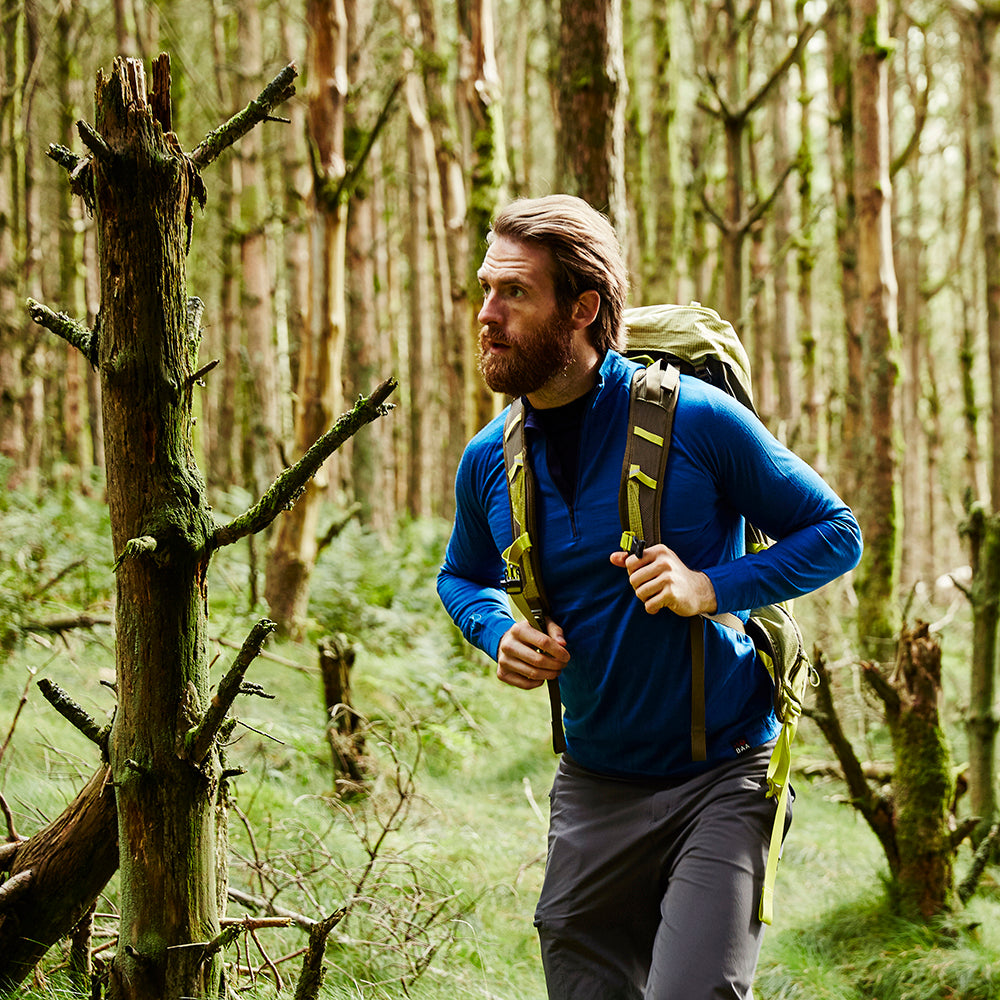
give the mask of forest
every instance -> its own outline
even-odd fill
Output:
[[[531,918],[545,856],[545,797],[553,770],[544,699],[500,688],[490,661],[463,641],[433,594],[454,507],[453,479],[465,442],[505,405],[478,377],[479,267],[492,214],[513,198],[567,191],[607,213],[628,255],[632,305],[702,302],[733,323],[750,356],[756,409],[769,429],[819,471],[856,512],[866,543],[856,571],[795,605],[816,672],[792,756],[797,802],[754,992],[759,1000],[981,1000],[1000,996],[996,684],[1000,603],[1000,122],[996,115],[999,4],[988,0],[571,0],[0,0],[0,811],[0,996],[534,998],[544,991]]]

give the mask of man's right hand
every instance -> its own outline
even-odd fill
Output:
[[[535,688],[558,676],[570,659],[562,629],[554,623],[547,622],[547,634],[539,631],[525,621],[518,621],[501,637],[497,658],[497,677],[506,684],[526,690]]]

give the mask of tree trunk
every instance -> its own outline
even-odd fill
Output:
[[[412,67],[405,83],[408,112],[407,133],[407,152],[409,196],[409,210],[405,221],[407,257],[409,262],[407,359],[410,385],[409,419],[407,447],[407,512],[414,517],[429,516],[432,511],[431,489],[433,458],[436,443],[433,436],[432,389],[434,383],[433,354],[435,343],[433,261],[428,232],[430,189],[430,171],[434,167],[426,155],[425,137],[427,125],[421,81]]]
[[[812,93],[808,81],[810,62],[808,51],[804,50],[799,57],[799,143],[797,160],[798,196],[798,226],[796,259],[799,342],[802,366],[802,399],[799,432],[795,439],[798,453],[822,474],[826,473],[824,449],[821,442],[821,400],[818,376],[818,338],[814,321],[813,276],[817,249],[816,244],[813,196],[814,168],[813,138],[811,117]],[[805,21],[805,0],[795,0],[797,29],[801,34]]]
[[[853,6],[853,31],[859,45],[855,82],[855,139],[859,293],[863,311],[861,333],[865,379],[865,436],[864,475],[856,504],[865,540],[865,550],[855,578],[861,648],[865,657],[884,661],[891,658],[898,565],[898,532],[896,486],[896,385],[898,377],[898,351],[897,288],[893,260],[890,212],[891,188],[888,147],[888,99],[885,61],[883,0],[863,0]]]
[[[361,761],[364,745],[364,738],[359,718],[352,705],[350,677],[357,653],[342,637],[337,638],[327,637],[320,642],[318,648],[326,715],[325,732],[331,751],[336,785],[339,793],[359,789],[365,779]]]
[[[816,708],[806,712],[817,723],[840,760],[852,802],[880,840],[889,866],[891,899],[894,909],[908,919],[930,921],[952,911],[957,903],[953,868],[957,849],[969,829],[956,826],[952,815],[953,787],[949,754],[939,711],[941,695],[941,652],[927,625],[920,622],[914,629],[904,629],[898,640],[895,667],[888,678],[875,663],[864,663],[863,679],[882,701],[892,741],[894,764],[891,791],[884,794],[870,787],[857,757],[840,724],[831,693],[829,674],[821,659],[817,666],[820,679]]]
[[[626,82],[624,67],[621,0],[601,0],[582,5],[572,0],[561,0],[556,137],[556,173],[558,189],[578,196],[609,216],[623,245],[627,245],[626,204],[624,189],[624,138]]]
[[[240,479],[242,459],[242,436],[237,414],[241,368],[242,314],[240,305],[242,284],[239,269],[237,235],[240,231],[238,212],[241,170],[238,155],[233,155],[221,167],[221,182],[213,200],[213,209],[223,235],[217,254],[219,282],[217,305],[209,310],[216,317],[207,329],[208,357],[220,359],[221,363],[205,394],[203,438],[209,487],[223,491]],[[232,107],[238,98],[225,68],[232,65],[237,49],[235,39],[228,37],[226,13],[220,0],[213,0],[212,19],[215,95],[220,107]]]
[[[261,492],[281,468],[278,447],[282,434],[278,397],[280,380],[274,340],[274,319],[268,255],[270,250],[266,229],[269,213],[268,186],[263,163],[264,151],[262,134],[254,131],[244,139],[239,148],[240,182],[240,264],[243,298],[240,304],[240,324],[245,330],[248,397],[245,401],[248,429],[243,443],[248,464],[245,468],[256,492]],[[242,69],[243,83],[239,90],[239,99],[242,104],[253,98],[260,88],[263,54],[259,5],[255,2],[238,3],[238,63]]]
[[[360,184],[355,192],[349,208],[346,241],[347,267],[347,312],[351,334],[347,340],[346,391],[351,398],[373,380],[376,371],[389,368],[380,355],[379,324],[374,292],[378,285],[374,260],[375,234],[374,199],[370,184]],[[351,453],[351,495],[360,506],[360,520],[379,529],[387,528],[393,520],[387,509],[389,498],[377,486],[378,471],[391,454],[391,445],[381,427],[375,429],[377,434],[354,441]],[[372,54],[364,42],[373,25],[373,3],[369,0],[349,0],[347,5],[348,49],[352,59],[352,75],[359,80],[373,80],[375,76]],[[379,111],[374,100],[360,87],[356,98],[347,107],[345,146],[348,162],[354,162],[360,156],[368,125]]]
[[[772,261],[774,301],[773,360],[776,390],[775,418],[784,441],[790,441],[800,410],[798,371],[793,361],[794,304],[790,286],[788,253],[792,242],[791,202],[792,182],[788,177],[780,183],[774,203],[772,245]],[[790,160],[789,117],[789,82],[786,73],[775,84],[775,97],[772,107],[773,169],[780,170]],[[772,0],[770,5],[774,34],[780,48],[784,46],[788,33],[787,0]]]
[[[309,29],[309,133],[315,152],[313,184],[314,209],[311,284],[312,311],[299,346],[295,445],[297,456],[306,453],[342,406],[341,372],[345,338],[347,202],[341,191],[345,175],[344,144],[345,107],[347,98],[347,23],[343,4],[312,0],[306,17]],[[283,515],[268,559],[265,595],[272,619],[295,635],[303,626],[308,605],[311,578],[316,558],[319,514],[326,490],[326,479],[310,481],[303,496]]]
[[[924,623],[903,632],[899,640],[896,665],[891,679],[893,693],[884,698],[893,746],[894,764],[893,786],[896,841],[900,858],[894,888],[899,912],[906,918],[929,920],[952,911],[956,905],[954,873],[955,847],[948,819],[953,787],[949,753],[939,710],[941,695],[941,650]]]
[[[27,69],[23,63],[24,5],[14,0],[4,0],[2,10],[5,29],[0,45],[0,154],[3,160],[0,176],[0,457],[11,460],[13,467],[3,485],[8,488],[18,487],[24,476],[23,461],[26,448],[23,407],[27,389],[23,372],[25,349],[17,319],[24,296],[23,259],[25,255],[23,194],[24,178],[24,141],[22,116]]]
[[[96,772],[70,805],[59,817],[29,839],[19,844],[13,854],[0,862],[0,868],[5,872],[3,887],[13,886],[15,878],[24,886],[15,899],[0,907],[0,994],[6,994],[26,979],[48,948],[69,934],[100,895],[118,866],[118,841],[114,791],[107,766]]]
[[[212,755],[195,762],[185,752],[185,736],[208,704],[207,626],[204,588],[212,521],[190,442],[192,377],[197,367],[198,337],[189,329],[185,266],[188,222],[198,178],[169,127],[169,62],[162,55],[155,64],[153,89],[147,98],[142,63],[117,59],[110,75],[98,74],[96,136],[92,141],[95,214],[100,235],[101,325],[97,349],[102,388],[112,540],[117,562],[116,651],[118,705],[109,755],[118,804],[122,892],[120,944],[112,969],[111,995],[119,999],[217,996],[222,965],[218,953],[202,961],[202,949],[189,946],[218,935],[215,805],[220,773]]]
[[[975,134],[976,176],[984,254],[987,337],[990,378],[988,479],[992,514],[981,512],[981,529],[977,531],[974,523],[967,531],[972,549],[974,634],[970,684],[969,730],[970,742],[970,801],[986,830],[996,811],[995,750],[998,725],[994,706],[998,617],[998,541],[1000,510],[1000,177],[998,173],[998,135],[992,101],[994,48],[1000,16],[996,11],[981,7],[965,21],[975,107]]]
[[[973,618],[973,633],[970,673],[969,705],[966,717],[969,765],[969,809],[980,821],[976,837],[986,836],[997,810],[995,783],[995,749],[999,724],[995,708],[998,631],[1000,624],[1000,514],[987,512],[982,504],[972,504],[961,531],[968,543],[973,574],[969,595]]]
[[[844,403],[841,427],[830,427],[830,440],[842,440],[838,478],[845,495],[854,498],[859,487],[863,434],[862,406],[863,396],[863,376],[861,342],[862,311],[858,275],[858,227],[855,184],[855,160],[854,90],[856,85],[850,40],[850,10],[841,6],[828,22],[827,75],[830,82],[830,99],[831,107],[829,143],[834,200],[836,205],[836,234],[844,326],[845,356],[846,363],[841,391]]]
[[[85,359],[74,349],[65,344],[57,371],[63,372],[61,391],[55,395],[61,402],[61,446],[53,448],[54,456],[60,456],[82,473],[93,465],[89,437],[84,432],[87,407]],[[60,185],[58,191],[59,238],[59,301],[70,316],[85,315],[82,259],[81,210],[67,185]],[[55,44],[58,76],[60,141],[69,148],[74,140],[74,124],[80,118],[81,86],[75,55],[74,10],[69,0],[60,0],[56,20]]]
[[[462,440],[466,440],[498,412],[497,400],[478,376],[475,359],[478,355],[478,322],[476,318],[482,300],[476,273],[485,250],[485,239],[492,216],[506,189],[505,158],[506,141],[494,44],[493,0],[457,0],[456,9],[460,40],[469,57],[460,66],[458,114],[464,161],[468,166],[469,184],[465,224],[470,240],[468,271],[461,278],[466,284],[469,309],[465,324],[467,422]]]

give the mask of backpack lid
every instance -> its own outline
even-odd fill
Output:
[[[626,355],[648,351],[674,355],[700,368],[708,359],[719,359],[729,368],[749,399],[753,400],[749,358],[733,326],[715,311],[696,302],[686,306],[677,304],[659,304],[626,309],[623,316],[627,341]]]

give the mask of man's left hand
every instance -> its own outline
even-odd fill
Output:
[[[662,544],[646,547],[640,558],[620,550],[611,554],[610,559],[613,565],[623,568],[629,573],[629,582],[648,614],[654,614],[666,608],[683,617],[715,613],[717,609],[716,595],[710,579],[702,572],[689,569],[673,550]]]

